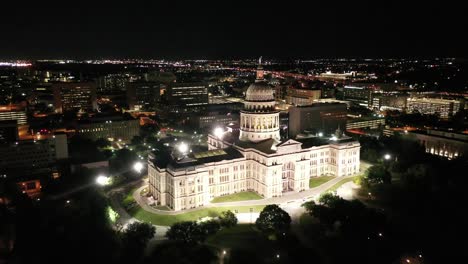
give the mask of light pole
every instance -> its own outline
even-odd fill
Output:
[[[101,186],[106,186],[110,184],[110,177],[109,177],[102,175],[98,175],[96,179],[96,183]]]
[[[133,170],[137,172],[137,173],[141,173],[141,172],[143,168],[143,163],[138,161],[136,162],[135,162],[133,166]]]

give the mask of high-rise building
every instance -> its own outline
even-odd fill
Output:
[[[168,110],[172,112],[187,112],[194,108],[206,106],[209,102],[208,97],[208,89],[206,85],[202,83],[178,83],[176,82],[169,85],[166,91],[167,95],[166,95]]]
[[[412,97],[407,99],[407,112],[418,112],[422,114],[436,114],[443,118],[448,118],[452,116],[456,113],[461,109],[461,105],[460,101],[456,100],[449,99],[429,98],[425,98]]]
[[[127,95],[127,99],[128,105],[130,110],[152,110],[160,99],[160,95],[161,83],[157,82],[147,82],[139,81],[137,82],[130,82],[126,84]]]
[[[372,96],[372,92],[373,90],[366,87],[348,86],[344,86],[343,91],[343,99],[349,101],[350,101],[365,107],[369,107],[371,100]]]
[[[62,113],[66,111],[75,110],[79,110],[85,112],[89,112],[93,111],[97,109],[96,92],[96,83],[92,82],[60,82],[52,84],[52,88],[54,95],[55,112]]]
[[[312,104],[314,100],[320,99],[321,95],[321,90],[317,89],[302,89],[290,87],[287,90],[286,99],[286,103],[299,106],[304,105],[308,105]]]
[[[347,105],[342,103],[315,103],[308,106],[303,106],[291,107],[289,110],[289,124],[288,129],[289,137],[293,138],[302,133],[314,133],[312,134],[322,133],[326,135],[332,134],[339,128],[344,130],[346,125]]]
[[[127,82],[129,82],[130,78],[131,77],[127,74],[121,73],[117,74],[110,74],[103,76],[99,77],[97,80],[97,92],[100,94],[104,94],[108,95],[120,93],[124,91],[125,91]]]

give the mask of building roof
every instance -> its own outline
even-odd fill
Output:
[[[208,163],[225,161],[226,160],[232,160],[242,158],[244,157],[239,151],[231,147],[224,149],[218,149],[199,152],[195,153],[191,153],[185,156],[178,160],[172,156],[167,153],[159,156],[155,159],[151,160],[155,165],[160,168],[170,167],[172,170],[187,169],[191,167],[199,166]]]

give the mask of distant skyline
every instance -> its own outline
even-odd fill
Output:
[[[80,1],[76,3],[45,4],[41,2],[4,4],[1,22],[0,59],[49,59],[56,58],[79,59],[112,58],[183,59],[213,59],[252,58],[259,57],[285,59],[328,57],[468,57],[466,34],[468,24],[462,3],[451,4],[447,1],[432,3],[426,2],[422,5],[404,3],[343,3],[335,2],[327,4],[311,2],[307,4],[296,1],[253,3],[239,1],[195,2],[185,3],[181,1],[159,2],[130,1],[123,3],[96,1]]]

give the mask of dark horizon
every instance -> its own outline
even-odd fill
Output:
[[[347,58],[424,58],[447,57],[466,58],[468,42],[463,36],[468,24],[464,17],[462,4],[452,5],[447,2],[429,3],[419,6],[415,4],[377,3],[370,4],[356,3],[313,4],[293,3],[276,4],[244,3],[233,1],[222,3],[153,3],[143,3],[136,1],[125,5],[117,3],[87,3],[83,1],[77,4],[59,4],[29,3],[24,6],[11,4],[0,23],[4,31],[0,48],[0,59],[88,59],[111,58],[174,59],[242,59],[260,57],[282,59]]]

